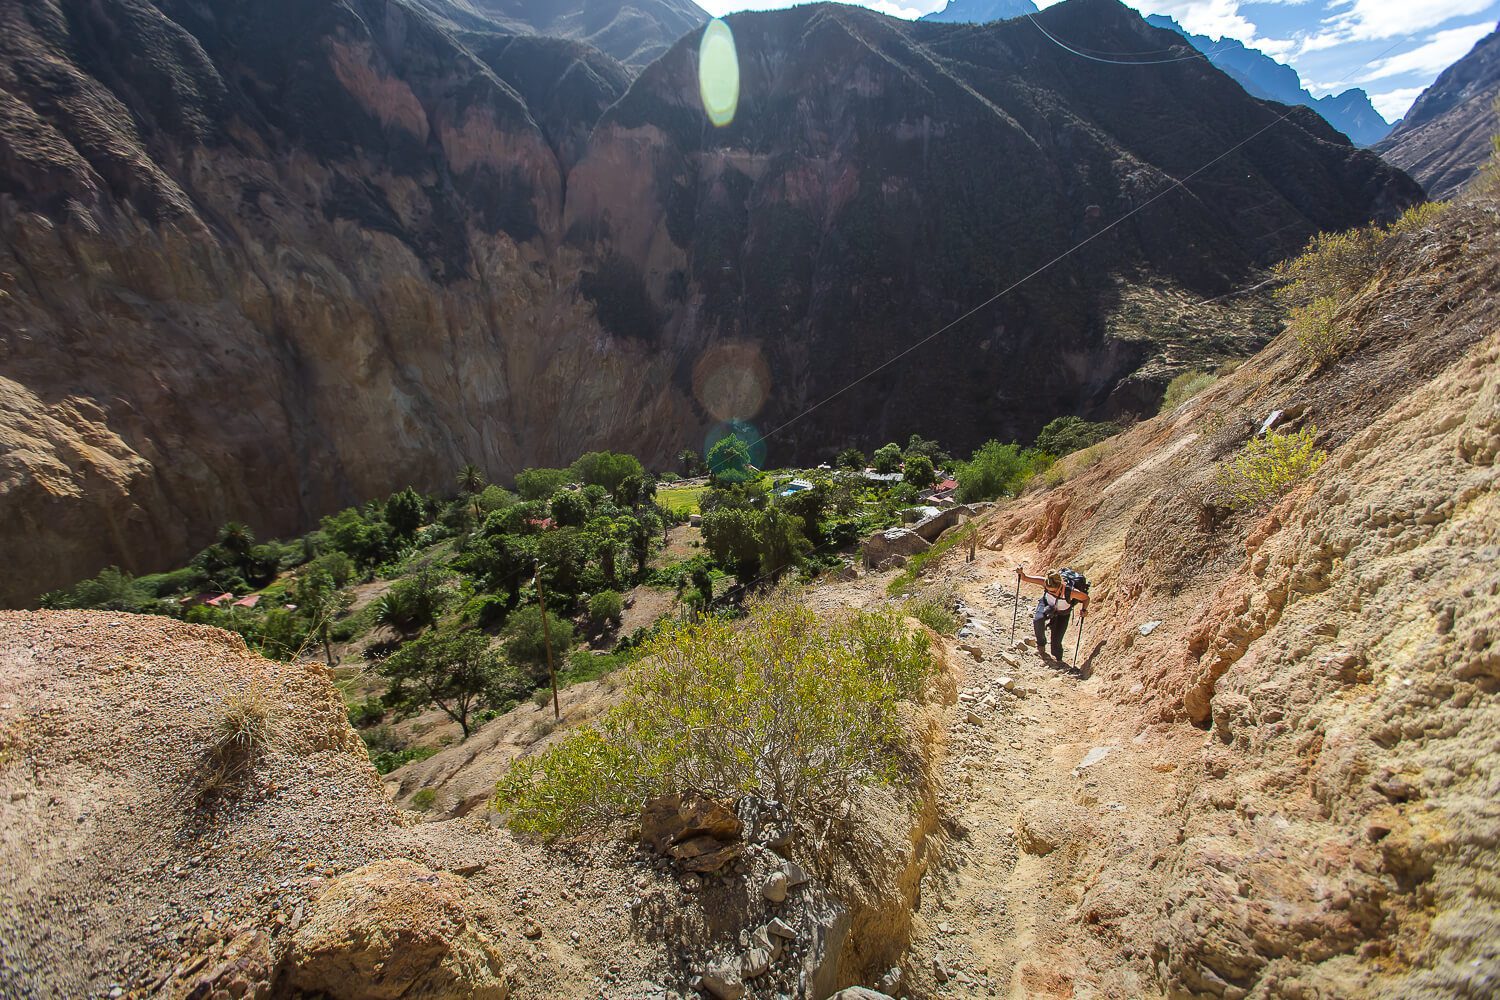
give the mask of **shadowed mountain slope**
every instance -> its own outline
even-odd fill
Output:
[[[1347,143],[1312,113],[1264,105],[1200,60],[1148,68],[1078,63],[1025,22],[974,27],[900,22],[859,8],[820,6],[731,17],[742,64],[742,101],[732,126],[713,130],[699,106],[695,38],[683,38],[628,88],[621,66],[574,43],[445,24],[396,0],[47,1],[0,8],[0,502],[0,531],[14,559],[0,601],[15,603],[114,563],[138,572],[178,563],[227,519],[244,519],[262,534],[291,534],[333,509],[410,484],[438,487],[466,460],[497,478],[608,446],[660,462],[731,416],[768,429],[784,423],[1086,239],[1079,249],[982,312],[789,427],[769,443],[787,461],[920,431],[964,450],[992,436],[1026,439],[1058,412],[1116,415],[1151,408],[1175,371],[1250,351],[1274,330],[1261,299],[1228,298],[1313,233],[1391,214],[1419,196],[1410,179]],[[1056,35],[1095,49],[1162,48],[1175,40],[1112,1],[1071,0],[1037,16]]]
[[[710,16],[690,0],[465,0],[416,0],[442,20],[462,28],[555,36],[584,42],[629,66],[641,68],[659,56],[683,35],[702,26]]]
[[[1500,99],[1500,29],[1480,40],[1469,53],[1442,73],[1423,93],[1389,137],[1375,148],[1390,162],[1411,173],[1434,199],[1451,197],[1478,171],[1490,154],[1490,139],[1499,129],[1494,102]]]

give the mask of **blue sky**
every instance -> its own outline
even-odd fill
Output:
[[[1144,13],[1161,13],[1174,17],[1190,31],[1218,38],[1228,35],[1292,65],[1315,97],[1357,86],[1368,90],[1377,108],[1390,121],[1401,117],[1416,97],[1445,68],[1463,55],[1500,20],[1499,0],[1265,0],[1125,0]],[[854,0],[864,6],[900,17],[914,18],[945,6],[947,0]],[[793,6],[798,0],[697,0],[701,6],[716,15],[742,10]],[[1057,0],[1035,0],[1043,8]]]

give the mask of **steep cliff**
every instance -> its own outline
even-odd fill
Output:
[[[1490,139],[1500,127],[1494,106],[1500,98],[1500,29],[1480,40],[1468,54],[1448,68],[1422,94],[1389,137],[1374,147],[1390,162],[1411,173],[1433,198],[1447,198],[1456,194],[1490,156]]]
[[[624,91],[628,70],[577,44],[445,23],[397,0],[48,1],[0,8],[0,530],[17,571],[0,583],[0,602],[16,603],[114,562],[138,572],[177,562],[232,517],[267,535],[295,531],[329,510],[410,483],[436,487],[469,459],[496,477],[610,446],[660,461],[730,416],[774,428],[1090,236],[1088,243],[1021,289],[777,436],[772,446],[787,459],[922,430],[963,449],[992,436],[1026,437],[1061,410],[1114,415],[1153,403],[1165,379],[1183,366],[1248,352],[1271,332],[1257,299],[1225,299],[1311,233],[1390,213],[1418,196],[1414,184],[1299,111],[1286,118],[1201,62],[1149,68],[1077,64],[1026,22],[977,28],[900,22],[860,9],[824,6],[734,17],[743,87],[735,123],[712,130],[699,107],[695,38],[684,38]],[[1060,37],[1096,48],[1160,47],[1171,40],[1116,3],[1072,0],[1038,16]]]

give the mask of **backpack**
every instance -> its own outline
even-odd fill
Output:
[[[1065,568],[1060,573],[1063,579],[1064,587],[1064,599],[1071,601],[1073,592],[1078,592],[1088,596],[1090,588],[1089,582],[1084,575],[1073,570]]]

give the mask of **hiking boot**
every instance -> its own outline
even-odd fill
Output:
[[[1038,642],[1036,645],[1038,655],[1045,659],[1049,658],[1049,655],[1045,647],[1042,643]]]

